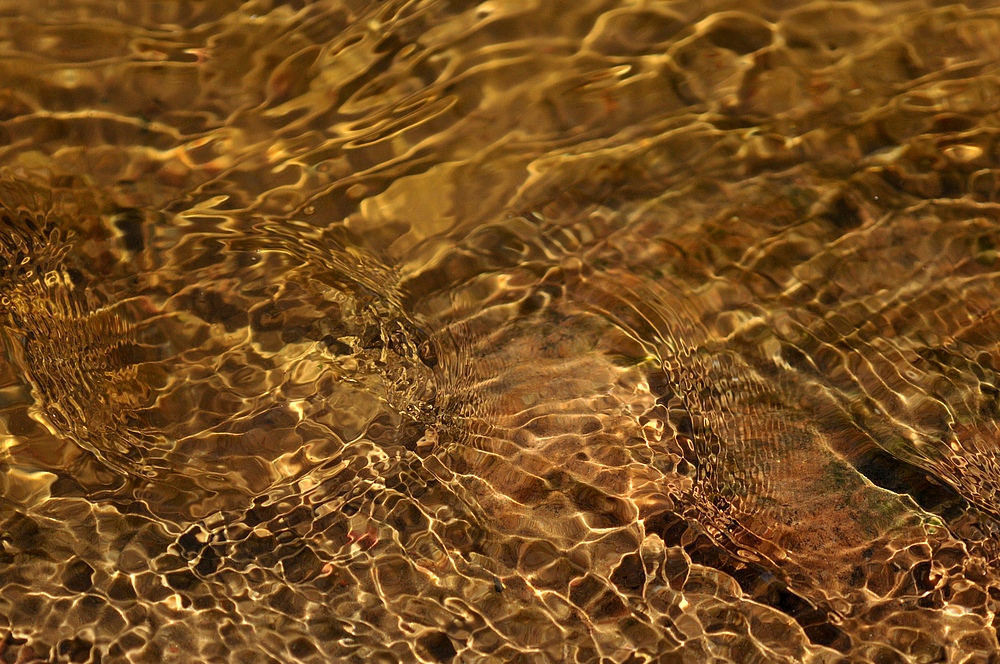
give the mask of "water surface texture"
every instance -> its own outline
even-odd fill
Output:
[[[255,0],[0,0],[0,662],[409,663],[997,662],[1000,588],[1000,12],[997,2],[728,0]]]

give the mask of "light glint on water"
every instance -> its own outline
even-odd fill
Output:
[[[711,2],[358,0],[115,2],[103,0],[0,1],[0,662],[136,662],[994,662],[1000,601],[998,252],[1000,247],[1000,7],[991,2]]]

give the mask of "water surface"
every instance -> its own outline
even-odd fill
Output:
[[[880,662],[997,662],[1000,601],[1000,314],[1000,8],[994,2],[885,2],[525,0],[450,1],[0,0],[0,660],[7,662]]]

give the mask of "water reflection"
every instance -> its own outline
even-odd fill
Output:
[[[0,144],[1,473],[0,623],[3,661],[358,662],[988,661],[998,649],[997,451],[997,208],[998,12],[988,3],[489,1],[148,2],[0,1]]]

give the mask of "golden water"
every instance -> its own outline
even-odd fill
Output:
[[[1000,3],[971,1],[617,0],[0,0],[0,662],[695,662],[997,662],[1000,582]]]

